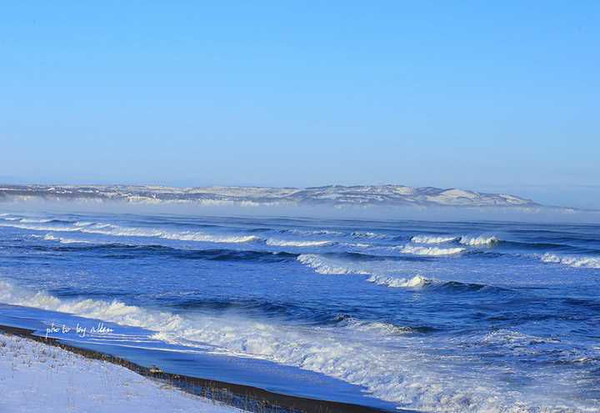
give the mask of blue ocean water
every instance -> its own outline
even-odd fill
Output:
[[[49,335],[125,356],[146,364],[160,364],[166,370],[258,386],[278,392],[392,408],[396,407],[426,411],[600,411],[600,225],[542,224],[507,222],[446,222],[238,217],[115,214],[23,213],[8,212],[0,215],[0,304],[0,321],[15,320],[37,326],[41,335],[50,325],[73,327],[73,331],[49,331]],[[90,331],[102,321],[109,330]],[[87,334],[77,334],[76,324],[87,327]]]

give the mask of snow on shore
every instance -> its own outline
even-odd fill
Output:
[[[123,367],[107,362],[89,359],[58,348],[15,336],[0,334],[0,412],[7,413],[25,412],[32,413],[94,412],[121,413],[150,412],[201,412],[212,413],[241,412],[237,409],[216,404],[208,400],[185,393],[166,385],[141,376]]]

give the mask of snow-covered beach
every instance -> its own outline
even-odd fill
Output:
[[[242,412],[235,408],[217,404],[209,400],[186,393],[160,382],[143,377],[124,367],[105,361],[89,359],[62,349],[17,336],[0,334],[0,411],[4,413],[34,412],[94,412],[127,413],[135,411],[154,412],[198,412],[217,413]]]

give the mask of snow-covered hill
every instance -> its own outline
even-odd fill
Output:
[[[42,185],[0,185],[0,200],[29,200],[40,199],[53,200],[122,201],[136,203],[198,203],[208,205],[230,204],[261,205],[265,204],[278,205],[371,205],[483,207],[536,207],[540,205],[531,200],[508,194],[483,193],[452,188],[444,189],[429,187],[410,187],[401,185],[361,186],[342,186],[338,185],[306,188],[230,187],[214,187],[180,188],[157,186],[99,186],[65,185],[58,186]]]

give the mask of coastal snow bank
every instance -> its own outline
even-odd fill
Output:
[[[31,413],[96,412],[119,413],[152,412],[195,412],[218,413],[241,412],[237,409],[215,404],[208,400],[188,394],[141,376],[121,366],[106,362],[88,359],[61,349],[23,338],[0,334],[0,411],[4,413],[26,412]]]

